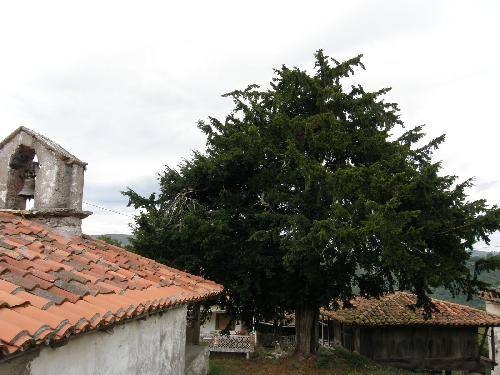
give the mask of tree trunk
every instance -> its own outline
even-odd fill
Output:
[[[317,329],[319,313],[319,309],[308,306],[298,306],[295,311],[296,344],[295,353],[306,356],[317,353],[318,345],[318,333]]]
[[[187,320],[186,333],[186,344],[191,345],[199,345],[200,333],[200,304],[196,302],[188,312]]]

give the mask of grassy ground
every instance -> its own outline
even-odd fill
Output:
[[[349,352],[341,348],[338,348],[333,350],[321,349],[317,356],[307,359],[303,359],[293,356],[276,359],[270,357],[270,353],[262,350],[256,352],[252,359],[246,360],[244,356],[240,354],[236,355],[211,354],[209,375],[233,375],[242,374],[265,375],[299,374],[304,375],[315,374],[322,375],[331,374],[348,375],[352,374],[389,375],[403,375],[416,374],[413,372],[407,372],[402,370],[392,369],[380,366],[361,356]]]

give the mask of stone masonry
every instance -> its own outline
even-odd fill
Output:
[[[40,222],[53,228],[65,235],[81,235],[81,220],[92,213],[82,210],[85,163],[78,159],[60,146],[41,135],[25,127],[21,126],[0,143],[0,210],[9,211]],[[26,171],[32,166],[35,156],[39,164],[35,180],[34,203],[33,209],[26,211],[26,199],[18,195],[24,185],[26,177]]]

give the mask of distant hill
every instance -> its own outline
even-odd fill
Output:
[[[485,309],[485,302],[475,296],[471,301],[467,301],[466,295],[459,295],[454,298],[449,291],[442,288],[437,288],[432,295],[432,297],[439,299],[448,301],[467,305],[478,308]],[[482,273],[479,277],[480,280],[488,283],[493,286],[500,286],[500,270],[494,270],[496,271]],[[471,271],[473,270],[474,264],[478,259],[489,256],[498,254],[499,253],[489,252],[485,251],[473,250],[470,260],[468,262],[468,266]]]
[[[495,255],[496,253],[492,251],[491,252],[487,251],[477,250],[473,250],[471,255],[471,259],[472,258],[476,257],[479,258],[485,257],[491,255]]]
[[[130,244],[130,238],[133,236],[126,234],[102,234],[98,235],[91,235],[91,237],[96,238],[96,239],[101,236],[107,236],[111,238],[116,241],[118,241],[124,246],[126,246]]]

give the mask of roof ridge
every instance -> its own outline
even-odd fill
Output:
[[[79,164],[85,168],[87,165],[87,163],[82,161],[57,143],[56,143],[43,135],[25,126],[21,125],[1,141],[0,142],[0,149],[22,131],[28,134],[45,145],[48,148],[63,157],[67,159],[72,163]]]

